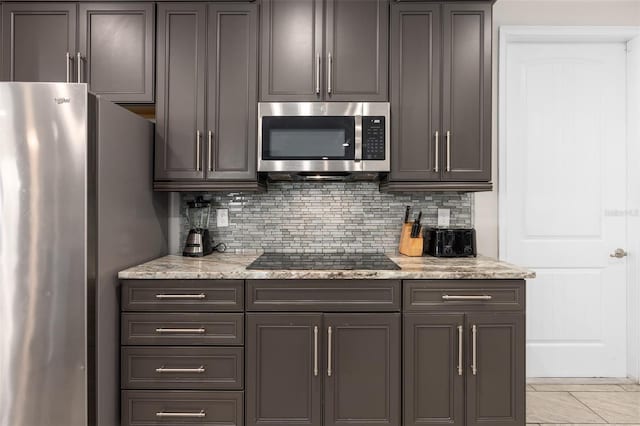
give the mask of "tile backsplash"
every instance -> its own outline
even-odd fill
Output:
[[[209,228],[215,243],[225,242],[228,252],[249,253],[266,251],[271,252],[313,252],[317,253],[362,252],[392,253],[397,250],[401,225],[406,205],[412,205],[414,214],[423,210],[423,225],[437,225],[437,208],[450,208],[450,226],[455,227],[471,227],[473,214],[473,195],[469,193],[408,193],[400,194],[380,193],[376,182],[299,183],[295,182],[270,183],[267,193],[182,193],[180,200],[180,240],[181,248],[190,226],[186,217],[186,203],[199,195],[212,201]],[[229,227],[216,227],[216,209],[229,209]]]

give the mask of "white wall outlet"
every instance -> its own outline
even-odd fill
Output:
[[[229,213],[228,209],[216,209],[216,221],[217,227],[228,227],[229,225]]]
[[[438,209],[438,227],[448,227],[450,224],[450,209]]]

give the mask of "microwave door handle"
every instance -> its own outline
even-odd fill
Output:
[[[360,162],[362,159],[362,152],[363,148],[362,139],[362,115],[355,115],[355,149],[354,162]]]

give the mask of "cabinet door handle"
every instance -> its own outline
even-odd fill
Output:
[[[206,298],[206,296],[203,292],[198,294],[156,294],[154,298],[161,300],[188,300],[192,299],[201,300]]]
[[[200,156],[200,152],[201,134],[200,130],[197,130],[196,133],[196,171],[200,171],[201,164]]]
[[[82,56],[80,52],[77,52],[76,57],[77,64],[76,62],[77,70],[77,83],[82,83]]]
[[[314,376],[318,376],[318,326],[314,326],[314,351],[313,370]]]
[[[472,364],[471,369],[472,367],[472,373],[474,376],[477,375],[477,329],[476,325],[472,325]]]
[[[163,334],[205,334],[206,329],[201,327],[199,328],[155,328],[156,333]]]
[[[66,52],[66,82],[69,83],[71,82],[71,73],[72,61],[73,59],[70,53],[68,52]]]
[[[163,418],[202,418],[206,417],[206,413],[203,409],[198,412],[165,412],[167,411],[156,412],[156,417]]]
[[[450,295],[444,294],[446,295],[442,295],[442,300],[448,301],[449,300],[454,301],[477,300],[492,300],[492,296],[490,295]]]
[[[327,362],[327,373],[328,377],[332,377],[332,328],[333,327],[329,326],[327,331],[328,335],[327,353],[328,357]]]
[[[460,325],[457,327],[458,331],[458,362],[457,371],[459,376],[463,376],[463,327],[464,326]]]
[[[321,62],[321,58],[320,54],[317,54],[316,63],[316,94],[319,95],[320,93],[320,82]]]
[[[451,160],[451,150],[450,152],[451,144],[451,132],[447,130],[446,137],[446,146],[447,156],[446,171],[449,172],[451,171],[450,158]]]
[[[331,53],[328,53],[327,74],[327,91],[330,96],[332,93],[332,57]]]
[[[213,171],[212,164],[213,164],[212,157],[213,156],[212,149],[213,135],[213,131],[209,130],[208,133],[208,171]]]
[[[435,163],[434,172],[439,172],[439,131],[435,130]]]
[[[167,368],[163,366],[158,368],[154,369],[158,373],[193,373],[200,374],[205,372],[206,371],[204,366],[202,366],[195,368]]]

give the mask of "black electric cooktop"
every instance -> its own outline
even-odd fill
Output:
[[[331,254],[299,254],[277,253],[264,253],[248,266],[247,269],[270,270],[397,270],[401,269],[397,264],[392,261],[384,254],[359,254],[353,253]]]

